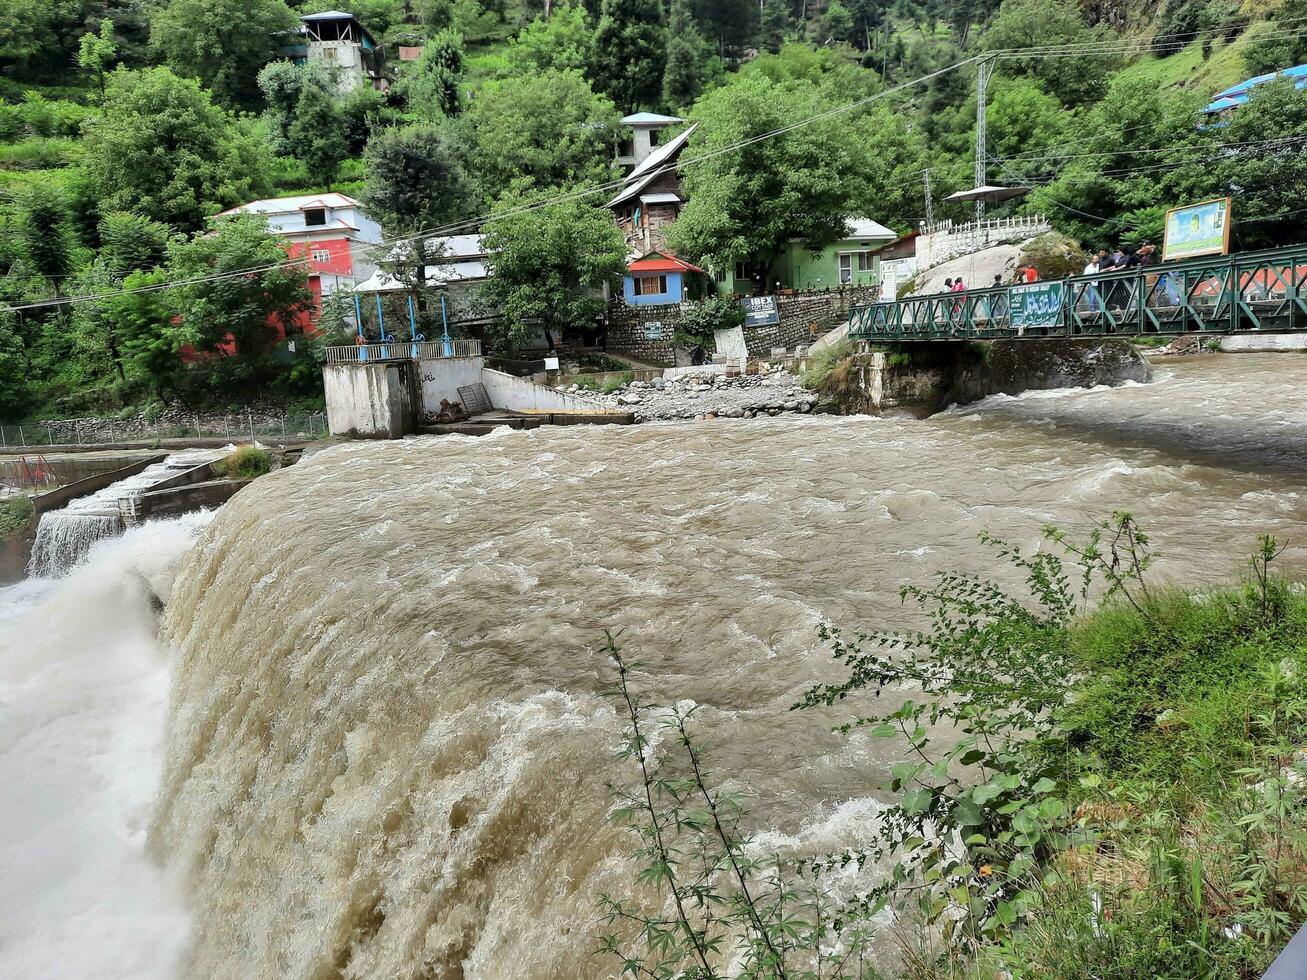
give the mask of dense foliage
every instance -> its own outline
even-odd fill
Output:
[[[679,114],[700,124],[682,159],[689,204],[672,240],[685,259],[723,270],[741,263],[757,276],[790,239],[819,246],[841,235],[846,219],[865,215],[904,232],[924,219],[927,170],[937,218],[966,219],[970,209],[943,200],[972,182],[976,68],[964,62],[987,52],[998,57],[989,87],[988,179],[1033,191],[997,213],[1037,210],[1086,247],[1158,239],[1168,206],[1233,194],[1235,246],[1246,249],[1298,241],[1306,186],[1307,95],[1286,83],[1264,86],[1227,119],[1206,122],[1198,112],[1216,91],[1243,78],[1307,60],[1299,23],[1307,14],[1303,0],[1265,6],[1224,0],[1081,4],[1078,0],[471,0],[12,0],[0,6],[0,377],[0,415],[107,409],[161,397],[209,397],[211,386],[177,382],[208,371],[204,358],[175,363],[175,330],[192,293],[160,288],[176,273],[181,238],[204,234],[215,214],[260,196],[337,190],[363,198],[390,236],[472,229],[512,201],[586,187],[611,192],[619,117],[634,110]],[[325,64],[286,61],[299,15],[331,8],[353,11],[383,46],[391,89],[346,85]],[[254,364],[231,377],[279,377],[273,391],[295,390],[305,371],[251,347]],[[426,324],[438,304],[414,274],[412,288]],[[120,292],[128,280],[149,290],[68,304],[52,300]],[[415,60],[399,61],[399,47],[421,48]]]

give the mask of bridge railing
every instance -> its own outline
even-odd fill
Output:
[[[937,293],[853,308],[850,313],[850,338],[884,342],[1123,335],[1307,331],[1307,245],[1291,248],[1155,265],[1150,267],[956,293]]]

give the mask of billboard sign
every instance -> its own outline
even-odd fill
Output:
[[[1011,324],[1018,328],[1055,326],[1061,323],[1064,289],[1062,281],[1049,281],[1011,287],[1009,294],[1009,305]]]
[[[780,320],[778,304],[775,296],[757,296],[744,298],[740,302],[745,312],[745,322],[744,326],[748,328],[779,324]]]
[[[1163,255],[1164,260],[1181,259],[1209,255],[1224,255],[1229,253],[1231,224],[1229,214],[1231,202],[1230,198],[1223,198],[1167,211]]]

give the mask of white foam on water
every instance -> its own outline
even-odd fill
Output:
[[[0,591],[0,827],[0,976],[19,978],[171,978],[188,939],[189,917],[179,894],[146,853],[146,831],[160,776],[169,683],[167,658],[156,642],[152,597],[166,597],[179,559],[211,515],[201,514],[150,523],[94,545],[86,560],[62,580],[33,579]]]

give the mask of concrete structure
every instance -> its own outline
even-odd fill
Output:
[[[551,424],[559,424],[556,416],[570,415],[590,421],[611,421],[611,412],[595,400],[567,393],[487,367],[479,351],[458,356],[405,358],[399,353],[392,360],[329,360],[323,370],[329,427],[332,434],[361,438],[399,438],[435,421],[441,410],[441,401],[465,402],[464,391],[471,386],[483,386],[493,415],[473,417],[472,423],[507,424],[503,412],[546,417]],[[393,345],[398,352],[412,345]],[[345,348],[332,348],[328,351],[349,351]],[[440,346],[427,343],[424,348]]]
[[[949,220],[930,225],[923,224],[915,244],[916,272],[924,272],[960,257],[971,255],[997,245],[1023,242],[1051,231],[1052,226],[1047,217],[1042,215],[1032,215],[957,224]]]
[[[1299,352],[1307,349],[1307,334],[1246,334],[1219,337],[1221,352],[1248,353]]]
[[[323,66],[331,72],[340,91],[347,91],[360,85],[369,85],[384,92],[389,86],[389,79],[384,70],[384,51],[353,14],[341,11],[327,11],[301,17],[297,42],[283,48],[282,54],[297,64],[309,63]]]
[[[629,172],[643,163],[660,145],[666,142],[663,131],[668,128],[683,124],[685,120],[679,117],[662,115],[650,112],[640,112],[623,117],[620,121],[620,125],[631,132],[620,140],[617,150],[617,162]]]
[[[663,306],[679,304],[685,300],[701,298],[707,290],[707,272],[671,254],[654,251],[629,263],[624,281],[623,298],[627,306]]]
[[[373,246],[384,240],[381,226],[367,214],[360,202],[344,194],[327,193],[256,200],[221,213],[219,218],[239,214],[256,214],[265,217],[271,232],[281,238],[290,257],[307,257],[310,270],[308,283],[320,311],[322,299],[339,290],[351,290],[376,272],[376,264]]]
[[[645,145],[638,142],[643,138],[649,141],[663,127],[681,123],[680,119],[642,113],[627,117],[623,122],[646,117],[665,121],[655,124],[650,123],[636,129],[636,143],[631,156],[625,158],[619,154],[619,162],[629,159],[632,164],[621,191],[607,204],[633,252],[640,254],[666,248],[666,232],[679,216],[685,202],[676,164],[698,124],[693,125],[659,145]]]
[[[330,432],[334,435],[345,435],[357,438],[373,438],[394,439],[415,431],[421,404],[417,361],[399,360],[386,362],[324,364],[324,386]]]

